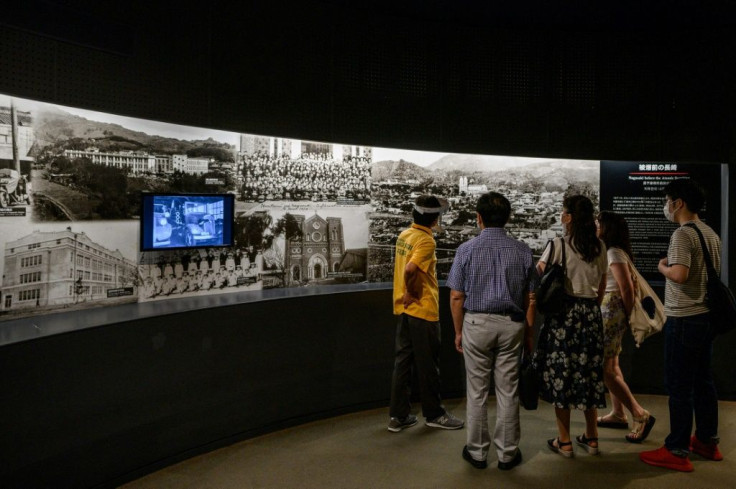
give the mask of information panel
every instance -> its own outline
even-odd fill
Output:
[[[668,221],[665,217],[663,211],[665,200],[663,189],[670,181],[680,178],[692,178],[704,188],[706,195],[706,204],[698,216],[720,235],[721,213],[721,164],[699,164],[650,162],[601,161],[600,173],[601,179],[600,210],[611,210],[624,216],[629,225],[635,262],[638,269],[647,280],[655,284],[665,281],[657,269],[658,261],[667,254],[669,239],[677,225]]]

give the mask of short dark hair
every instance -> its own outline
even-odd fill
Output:
[[[439,213],[426,213],[422,214],[415,209],[413,209],[412,214],[414,223],[427,227],[431,226],[439,217]],[[423,207],[434,208],[442,207],[440,201],[434,195],[420,195],[415,201],[415,205]]]
[[[663,189],[664,195],[673,200],[681,199],[685,204],[690,212],[697,214],[702,208],[705,203],[705,193],[703,189],[698,183],[693,180],[684,178],[674,180],[668,183]]]
[[[482,195],[477,202],[476,210],[480,216],[485,227],[502,227],[506,225],[510,216],[511,210],[510,202],[502,194],[495,192],[489,192]]]

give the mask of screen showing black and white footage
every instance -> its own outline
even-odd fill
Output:
[[[223,240],[223,229],[231,224],[224,221],[224,208],[225,202],[222,197],[192,196],[157,196],[153,198],[153,206],[149,217],[147,221],[151,227],[149,231],[152,237],[151,246],[153,250],[173,248],[216,246],[221,246],[225,244]]]

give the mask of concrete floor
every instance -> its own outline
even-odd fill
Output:
[[[565,459],[547,449],[545,440],[556,435],[553,408],[541,402],[538,411],[521,411],[523,463],[509,472],[497,470],[494,451],[489,456],[489,467],[484,470],[474,469],[460,457],[465,442],[466,430],[448,431],[429,428],[422,423],[397,434],[387,432],[388,409],[370,410],[311,423],[252,439],[193,458],[122,486],[126,489],[170,489],[371,488],[468,488],[489,487],[509,489],[570,487],[576,489],[606,488],[679,489],[733,488],[736,481],[736,402],[720,402],[720,446],[725,459],[716,463],[691,454],[695,472],[682,473],[646,465],[638,460],[639,451],[659,448],[669,431],[667,398],[658,396],[637,396],[640,403],[657,417],[657,422],[648,439],[641,446],[624,441],[625,430],[599,429],[601,455],[592,457],[579,448],[574,459]],[[465,399],[445,400],[445,406],[458,417],[465,418]],[[583,412],[572,412],[572,434],[582,433],[584,428]],[[495,404],[489,406],[489,420],[495,420]]]

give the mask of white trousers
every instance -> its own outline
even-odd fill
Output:
[[[466,418],[467,450],[475,460],[486,460],[490,446],[490,436],[488,424],[487,404],[492,374],[495,387],[497,407],[493,442],[497,452],[498,461],[510,462],[517,453],[520,435],[518,385],[519,379],[520,352],[524,331],[524,322],[514,322],[507,316],[472,313],[466,313],[464,317],[462,336],[462,342],[466,370],[467,412]]]

